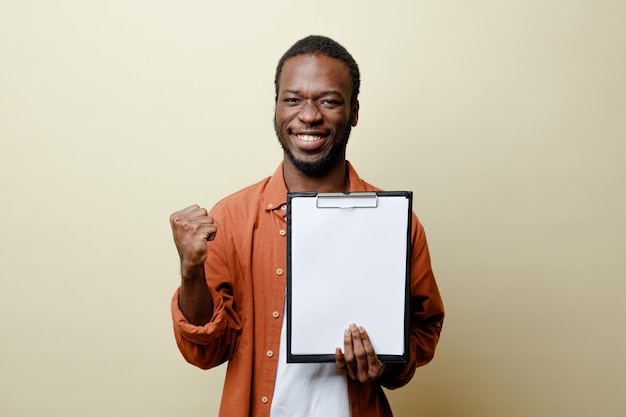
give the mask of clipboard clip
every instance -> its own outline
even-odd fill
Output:
[[[343,209],[366,208],[376,208],[378,205],[378,196],[376,192],[358,192],[354,193],[318,193],[316,197],[316,208],[336,208]]]

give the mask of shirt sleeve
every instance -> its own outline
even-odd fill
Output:
[[[384,373],[380,383],[387,388],[392,389],[398,388],[408,383],[414,374],[417,367],[427,364],[433,358],[442,328],[444,317],[444,307],[432,269],[429,251],[424,230],[417,218],[413,213],[411,273],[409,312],[409,349],[407,363],[397,366],[389,366],[389,372]]]
[[[236,351],[242,325],[239,312],[235,310],[233,292],[233,285],[219,231],[216,240],[208,242],[209,251],[205,267],[205,274],[207,278],[207,283],[214,305],[214,310],[212,320],[203,326],[197,326],[190,323],[185,317],[179,307],[180,287],[175,291],[171,304],[174,333],[178,348],[185,359],[190,363],[202,369],[208,369],[216,366],[230,359]]]

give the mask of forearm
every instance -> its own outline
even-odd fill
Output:
[[[181,287],[179,301],[179,308],[187,320],[192,324],[198,326],[203,326],[211,321],[214,309],[212,297],[207,284],[203,265],[193,266],[189,266],[181,265]]]
[[[428,325],[424,326],[415,326],[411,329],[410,334],[409,350],[406,363],[387,363],[383,374],[380,381],[381,385],[389,389],[395,389],[403,386],[410,381],[418,367],[425,365],[432,360],[439,338],[441,328],[436,325]]]
[[[181,293],[182,286],[178,288],[172,298],[171,305],[174,333],[179,350],[188,362],[202,369],[207,369],[217,366],[232,356],[233,352],[236,348],[237,335],[240,328],[237,322],[229,321],[229,316],[223,299],[209,286],[209,290],[213,298],[214,308],[213,317],[209,323],[203,326],[197,326],[191,323],[184,315],[180,307]]]

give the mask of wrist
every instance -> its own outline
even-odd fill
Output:
[[[181,261],[181,277],[183,281],[193,281],[201,279],[204,281],[204,264],[191,263],[183,261]]]

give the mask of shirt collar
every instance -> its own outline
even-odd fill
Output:
[[[365,182],[360,178],[350,162],[346,161],[347,165],[349,178],[350,188],[350,192],[360,192],[367,191]]]
[[[263,205],[264,208],[269,211],[275,210],[286,204],[288,191],[284,181],[283,170],[283,162],[281,162],[275,172],[270,178],[268,182],[264,196]]]
[[[275,210],[280,208],[287,202],[287,188],[285,184],[283,173],[283,162],[281,162],[273,175],[269,179],[263,201],[263,207],[269,211]],[[366,191],[366,186],[363,180],[359,176],[349,161],[346,161],[350,185],[350,192],[359,192]]]

